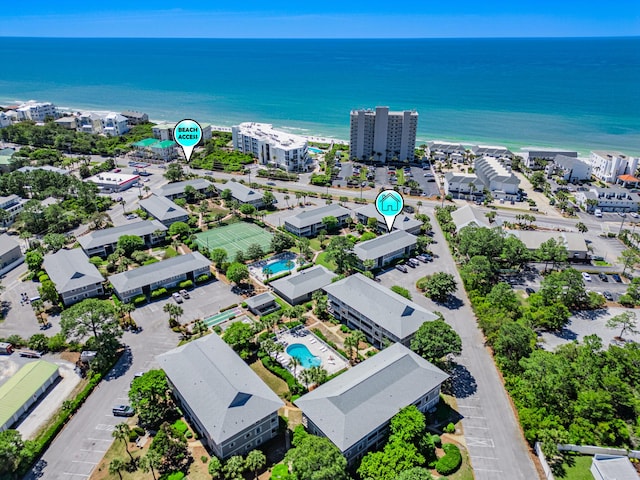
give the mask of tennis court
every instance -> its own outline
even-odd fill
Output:
[[[219,248],[223,248],[228,254],[229,260],[233,259],[237,251],[241,251],[245,252],[250,244],[259,244],[265,252],[272,251],[270,246],[273,235],[264,229],[253,224],[243,222],[239,222],[229,225],[215,228],[196,234],[196,241],[201,247],[206,248],[210,251]]]

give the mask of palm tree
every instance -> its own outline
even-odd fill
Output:
[[[265,275],[267,279],[268,280],[273,273],[270,267],[264,267],[263,270],[263,275]]]
[[[323,368],[319,366],[314,366],[309,369],[312,380],[316,385],[320,385],[326,382],[328,378],[328,372]]]
[[[127,423],[122,422],[116,425],[114,430],[112,432],[112,437],[123,442],[127,453],[130,456],[131,462],[134,462],[134,458],[129,450],[128,442],[129,438],[129,434],[131,433],[131,429]]]
[[[416,204],[417,206],[417,213],[419,213],[420,207],[423,206],[423,202],[420,200],[418,200]]]
[[[287,205],[287,209],[289,209],[289,206],[288,201],[290,198],[290,196],[289,195],[285,195],[284,198]]]
[[[304,369],[301,373],[299,379],[304,383],[306,388],[308,389],[309,385],[314,382],[313,381],[313,374],[310,369]]]
[[[123,210],[123,214],[125,211],[125,206],[126,202],[123,198],[120,202],[121,206],[122,204]]]
[[[122,480],[122,473],[120,472],[126,468],[126,464],[125,463],[122,459],[118,458],[115,458],[110,462],[109,467],[109,474],[112,475],[116,474],[119,476],[120,480]]]
[[[357,358],[359,355],[359,344],[360,342],[364,342],[366,341],[366,337],[363,332],[359,330],[356,330],[351,333],[351,337],[355,338],[354,339],[355,344],[356,356]]]
[[[301,364],[299,359],[297,357],[291,356],[289,365],[293,370],[293,374],[295,378],[296,375],[296,371],[297,367]]]
[[[350,335],[345,338],[344,342],[344,346],[347,350],[349,356],[349,360],[352,364],[353,362],[353,351],[355,347],[356,349],[356,340],[354,336]]]
[[[582,222],[578,222],[576,225],[576,227],[580,233],[585,233],[588,231],[588,227]]]
[[[158,451],[154,450],[149,450],[145,456],[140,459],[141,460],[140,465],[143,471],[146,472],[151,471],[154,480],[156,479],[155,470],[159,468],[162,462],[162,455]]]
[[[257,479],[257,471],[265,466],[266,462],[266,458],[262,451],[256,449],[248,453],[245,461],[247,470],[253,471],[254,479]]]

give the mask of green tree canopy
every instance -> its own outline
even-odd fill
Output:
[[[326,438],[313,435],[307,435],[296,438],[294,435],[294,448],[288,451],[285,457],[285,462],[290,464],[291,472],[295,480],[347,480],[349,477],[347,473],[347,462],[344,456],[340,452],[337,447]]]
[[[227,259],[228,255],[226,250],[222,248],[217,248],[209,251],[209,256],[211,260],[216,266],[216,267],[220,267]]]
[[[334,236],[326,249],[328,259],[335,262],[337,267],[335,271],[339,274],[345,273],[354,268],[358,264],[358,259],[353,250],[353,246],[351,242],[348,238],[341,236]]]
[[[118,238],[117,247],[123,250],[124,254],[129,257],[136,251],[144,249],[145,244],[143,239],[136,235],[123,235]]]
[[[61,330],[67,339],[72,340],[81,340],[89,335],[93,335],[97,339],[101,339],[104,337],[119,338],[122,334],[115,313],[113,305],[108,301],[91,298],[75,304],[62,312],[61,317]]]
[[[177,236],[182,239],[186,238],[190,235],[191,231],[191,227],[186,223],[181,221],[172,223],[170,227],[168,232],[170,236]]]
[[[421,285],[425,292],[426,296],[437,302],[443,302],[447,300],[448,296],[457,290],[457,284],[453,275],[445,272],[438,272],[430,276],[425,277],[425,281],[421,283]]]
[[[271,249],[276,253],[280,253],[291,248],[295,245],[294,239],[289,235],[282,232],[276,232],[273,237],[271,241]]]
[[[253,340],[254,333],[250,325],[240,322],[235,322],[226,329],[222,337],[224,341],[232,347],[235,351],[239,353],[242,358],[248,358],[253,347],[252,338]]]
[[[411,342],[411,349],[416,353],[432,363],[442,364],[442,359],[448,354],[459,355],[462,350],[462,345],[460,337],[451,326],[446,323],[442,318],[437,320],[424,322],[414,336]]]
[[[503,249],[504,236],[501,230],[497,228],[492,229],[484,227],[479,227],[470,225],[461,229],[458,236],[458,248],[460,253],[470,258],[475,256],[482,255],[492,259],[500,257]]]
[[[181,164],[177,162],[171,162],[168,166],[163,176],[171,183],[180,181],[184,178],[185,174]]]
[[[238,284],[245,280],[249,278],[249,274],[247,266],[243,264],[238,262],[233,262],[228,268],[226,274],[227,278],[232,282]]]
[[[132,406],[136,411],[141,425],[146,428],[155,430],[160,426],[163,421],[173,419],[177,413],[176,408],[171,395],[170,388],[165,373],[161,370],[156,369],[147,371],[141,376],[134,379],[128,394]]]

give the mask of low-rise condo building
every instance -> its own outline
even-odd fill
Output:
[[[364,456],[368,450],[381,447],[387,442],[389,421],[403,408],[414,404],[423,414],[438,404],[441,385],[450,376],[401,344],[396,344],[388,347],[342,374],[301,397],[293,403],[302,410],[304,425],[311,434],[326,437],[341,451],[351,466]]]
[[[214,333],[177,348],[157,357],[157,361],[165,372],[172,390],[185,416],[198,433],[200,440],[214,455],[223,460],[235,455],[242,455],[262,445],[278,434],[278,410],[285,404],[233,350],[233,349]]]
[[[129,126],[128,119],[124,116],[118,113],[111,112],[104,115],[101,119],[101,127],[103,135],[112,136],[119,136],[129,131],[130,127]]]
[[[520,180],[512,172],[510,167],[502,164],[497,158],[486,156],[474,160],[474,170],[476,175],[493,197],[497,199],[510,200],[519,200],[519,186]]]
[[[198,252],[194,252],[186,255],[181,255],[165,260],[113,275],[107,278],[121,302],[127,302],[140,295],[149,295],[152,291],[162,287],[167,288],[173,287],[184,281],[189,280],[195,282],[200,275],[209,274],[211,262]]]
[[[26,202],[27,201],[14,194],[12,194],[5,197],[0,197],[0,209],[4,210],[8,215],[4,220],[0,222],[0,225],[4,227],[10,226],[14,222],[16,217],[23,209]]]
[[[167,198],[153,194],[139,202],[140,207],[167,227],[176,222],[186,222],[188,219],[188,212]]]
[[[453,154],[464,155],[466,154],[466,149],[462,144],[458,143],[454,143],[438,141],[431,141],[427,143],[427,152],[429,155],[439,153],[449,156]]]
[[[476,157],[484,157],[501,158],[503,157],[511,159],[513,158],[513,154],[507,147],[500,146],[476,145],[471,147],[472,154]]]
[[[74,304],[88,298],[104,295],[103,283],[105,279],[95,266],[89,262],[89,259],[81,249],[63,250],[44,256],[43,267],[48,274],[63,302],[67,306]]]
[[[571,183],[576,183],[580,181],[589,180],[591,177],[591,167],[588,163],[576,157],[561,155],[557,155],[553,161],[553,172],[558,175],[564,180]]]
[[[145,247],[149,248],[161,242],[165,237],[167,227],[157,220],[143,220],[116,227],[92,231],[77,238],[78,242],[88,257],[96,256],[105,257],[115,252],[120,237],[126,235],[132,235],[140,237],[145,242]]]
[[[22,253],[20,245],[14,237],[6,234],[0,234],[0,275],[3,275],[22,263],[24,262],[24,257]]]
[[[232,128],[233,147],[237,150],[252,155],[257,158],[260,164],[278,168],[288,171],[305,171],[308,157],[308,143],[306,139],[300,136],[276,130],[269,124],[246,122]]]
[[[244,185],[240,183],[232,181],[228,181],[227,183],[221,184],[214,184],[215,188],[219,195],[226,190],[230,191],[232,198],[240,204],[248,204],[252,205],[258,209],[263,207],[264,205],[262,192]]]
[[[361,266],[365,265],[365,261],[373,261],[373,268],[382,267],[394,261],[394,260],[408,256],[416,249],[417,243],[417,237],[402,230],[395,230],[390,233],[359,243],[354,246],[354,252],[360,260]]]
[[[179,182],[169,183],[160,187],[153,193],[173,200],[177,198],[183,198],[187,196],[184,190],[188,187],[193,188],[197,193],[202,194],[208,197],[211,196],[212,191],[211,190],[212,183],[205,179],[198,178]]]
[[[120,113],[127,119],[127,120],[130,125],[135,125],[149,122],[148,114],[142,112],[127,110]]]
[[[605,188],[595,187],[591,186],[588,191],[580,191],[575,193],[576,202],[589,213],[593,213],[597,208],[603,212],[638,212],[640,197],[635,193],[621,187]]]
[[[45,122],[48,119],[54,119],[58,118],[59,114],[57,107],[53,104],[49,102],[40,102],[30,101],[21,105],[16,109],[18,121],[28,120],[39,123]]]
[[[528,168],[534,170],[543,169],[549,162],[554,161],[556,157],[560,155],[566,157],[577,158],[578,153],[574,151],[567,151],[551,149],[524,149],[519,153],[522,157],[523,164]]]
[[[374,204],[368,204],[355,210],[356,217],[360,223],[361,223],[367,226],[370,218],[374,218],[377,223],[377,230],[383,232],[387,232],[387,226],[383,216],[378,211]],[[416,235],[420,232],[422,222],[402,212],[395,217],[392,230],[401,230]]]
[[[394,159],[398,161],[413,161],[415,156],[415,148],[418,118],[418,112],[414,110],[396,111],[390,111],[388,107],[376,107],[375,111],[370,109],[351,110],[350,115],[350,158],[360,161],[371,161],[385,163]]]
[[[345,226],[347,219],[352,215],[350,210],[338,204],[330,204],[324,206],[313,208],[284,219],[284,225],[286,230],[298,236],[311,237],[317,235],[320,230],[326,229],[323,219],[329,217],[334,217],[338,222],[337,228]]]
[[[546,242],[552,239],[556,240],[559,244],[564,246],[567,250],[569,260],[578,261],[586,261],[589,257],[589,252],[583,233],[573,232],[567,232],[547,231],[537,230],[531,231],[511,230],[507,230],[506,233],[518,237],[525,245],[529,251],[536,251],[542,243]]]
[[[474,225],[480,227],[492,228],[492,226],[486,216],[481,212],[468,205],[464,205],[451,213],[452,220],[456,227],[456,232],[458,232],[467,225]]]
[[[415,333],[424,322],[435,320],[439,317],[433,313],[359,273],[358,273],[326,286],[322,289],[328,294],[329,309],[331,314],[352,329],[359,329],[364,333],[370,343],[378,348],[383,347],[387,341],[398,343],[408,346]]]
[[[455,198],[472,198],[476,196],[483,196],[484,184],[475,174],[448,172],[444,176],[444,190],[446,195],[451,195]]]
[[[634,175],[638,167],[638,158],[629,156],[617,151],[592,151],[588,160],[592,169],[592,173],[597,179],[614,184],[618,176],[627,174]]]
[[[314,292],[320,290],[327,285],[329,285],[337,275],[327,269],[324,266],[318,265],[297,273],[275,281],[270,283],[276,293],[291,305],[296,305],[305,302],[310,301]]]

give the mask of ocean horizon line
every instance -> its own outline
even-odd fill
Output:
[[[633,35],[600,35],[578,36],[533,36],[529,35],[525,36],[498,35],[492,36],[450,36],[442,35],[427,37],[422,36],[384,37],[283,37],[236,37],[232,36],[220,37],[196,36],[192,37],[182,36],[171,37],[149,36],[50,36],[18,35],[0,36],[0,38],[10,39],[98,39],[111,40],[115,39],[132,40],[144,39],[155,40],[176,40],[180,39],[187,40],[305,40],[316,41],[320,40],[353,41],[363,40],[361,41],[382,40],[388,41],[399,40],[582,40],[597,39],[601,40],[610,39],[640,39],[640,33]]]

